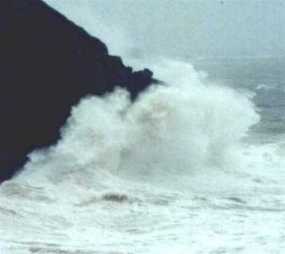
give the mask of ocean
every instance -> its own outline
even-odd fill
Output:
[[[206,70],[213,80],[218,80],[236,89],[245,89],[253,92],[255,96],[254,96],[253,101],[257,107],[262,120],[251,129],[255,130],[250,134],[258,137],[256,141],[268,142],[277,141],[275,142],[282,141],[284,133],[284,117],[285,119],[284,108],[285,93],[284,84],[285,76],[284,71],[285,61],[285,57],[255,57],[241,58],[235,57],[235,58],[205,59],[199,59],[195,61],[196,67],[202,70]]]
[[[114,44],[126,61],[139,66],[142,61],[154,72],[154,77],[163,81],[164,85],[154,85],[144,92],[132,104],[127,91],[120,89],[101,97],[91,96],[82,99],[79,104],[74,106],[70,117],[61,131],[61,138],[57,144],[46,149],[35,151],[29,155],[30,160],[19,174],[0,185],[0,253],[7,254],[201,254],[245,253],[274,254],[285,252],[285,134],[285,58],[265,56],[259,57],[232,56],[222,57],[186,57],[168,58],[154,57],[141,59],[140,49],[133,48],[133,59],[126,59],[124,40],[111,31],[105,37]],[[86,16],[78,15],[77,21],[85,21],[93,30],[97,29],[88,18],[88,11],[74,2],[73,11],[80,7],[86,12]],[[103,37],[106,29],[104,25],[98,28]]]
[[[165,81],[166,85],[151,87],[132,105],[125,90],[117,90],[103,97],[85,97],[72,111],[72,115],[62,130],[62,139],[56,146],[30,154],[31,160],[17,177],[2,184],[0,188],[0,253],[11,254],[42,253],[176,253],[281,253],[285,252],[284,143],[284,86],[285,78],[283,73],[284,59],[262,58],[226,58],[220,59],[194,59],[190,65],[187,60],[181,61],[165,60],[151,66],[157,77]]]

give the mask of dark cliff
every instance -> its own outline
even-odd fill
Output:
[[[71,106],[76,104],[82,97],[88,94],[101,95],[112,90],[117,86],[127,88],[134,100],[138,93],[153,83],[152,72],[146,69],[142,71],[134,72],[131,68],[124,65],[120,57],[109,55],[106,45],[98,39],[93,37],[40,0],[0,0],[0,111],[1,115],[0,134],[0,182],[11,177],[16,171],[20,167],[25,163],[27,154],[37,148],[41,148],[55,143],[59,138],[59,130],[64,124],[70,113]]]

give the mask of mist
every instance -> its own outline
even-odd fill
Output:
[[[137,57],[147,57],[151,55],[175,57],[263,57],[271,56],[276,57],[285,56],[285,26],[285,3],[278,0],[269,1],[257,0],[238,0],[214,0],[192,1],[181,0],[177,1],[161,0],[148,1],[140,0],[121,0],[117,1],[109,0],[102,1],[98,0],[64,1],[46,0],[47,3],[54,7],[80,25],[93,35],[101,37],[109,46],[115,55],[124,52]],[[112,42],[112,37],[117,39]]]

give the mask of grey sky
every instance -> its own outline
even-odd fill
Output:
[[[285,56],[285,1],[279,0],[174,0],[45,0],[49,3],[84,27],[90,32],[99,36],[113,47],[116,54],[122,47],[134,54],[152,54],[172,56],[270,56]]]

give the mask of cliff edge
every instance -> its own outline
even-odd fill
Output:
[[[109,55],[106,45],[98,39],[91,36],[83,29],[72,22],[40,0],[0,0],[0,111],[1,115],[0,134],[0,182],[10,178],[27,160],[27,156],[32,150],[54,144],[59,138],[59,130],[64,124],[70,113],[71,107],[77,103],[84,96],[88,94],[101,95],[112,90],[117,86],[126,88],[130,93],[133,100],[143,90],[155,81],[150,70],[146,69],[136,72],[130,67],[124,65],[120,57]]]

